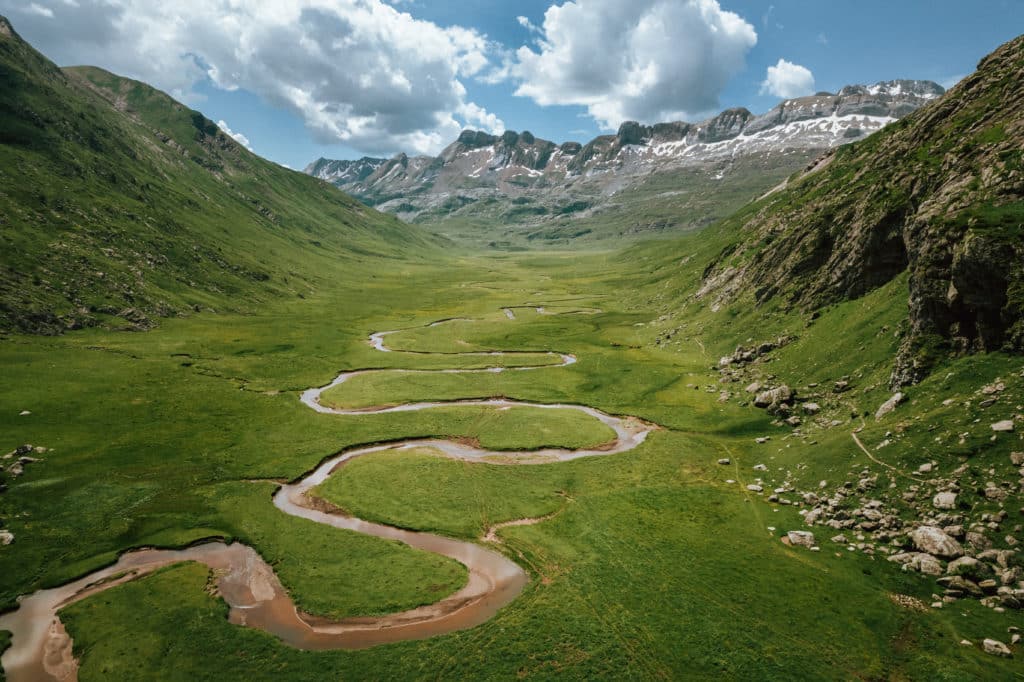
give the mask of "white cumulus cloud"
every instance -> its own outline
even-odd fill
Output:
[[[509,74],[519,83],[515,94],[528,97],[541,105],[581,105],[604,128],[613,128],[629,118],[647,122],[690,117],[719,108],[719,96],[728,81],[744,67],[746,55],[757,42],[756,29],[737,14],[722,9],[716,0],[576,0],[552,6],[545,13],[536,48],[521,46]]]
[[[540,32],[541,29],[531,22],[529,18],[521,15],[516,17],[517,22],[523,27],[532,32]]]
[[[237,142],[246,148],[250,151],[254,151],[248,138],[242,133],[233,131],[224,120],[219,120],[217,123],[218,127],[226,134],[231,137]]]
[[[760,90],[761,94],[769,94],[783,98],[793,98],[813,94],[815,90],[815,82],[812,72],[805,67],[780,58],[775,66],[768,66],[766,78],[762,83]]]
[[[437,152],[468,124],[503,127],[498,119],[468,99],[463,82],[491,68],[495,46],[476,30],[457,26],[443,27],[416,18],[380,0],[76,0],[37,0],[26,9],[23,0],[0,0],[0,12],[11,16],[19,32],[59,64],[93,64],[154,85],[185,101],[196,101],[196,85],[207,80],[224,90],[243,89],[300,116],[319,143],[343,143],[364,152],[379,154],[402,150],[420,153]]]

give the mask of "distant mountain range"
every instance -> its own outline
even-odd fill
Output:
[[[701,123],[670,122],[648,126],[635,122],[624,122],[615,135],[602,135],[585,144],[570,142],[559,144],[525,133],[507,132],[499,136],[467,129],[437,157],[398,155],[390,159],[366,157],[353,161],[318,158],[304,172],[332,183],[369,204],[408,220],[425,222],[455,214],[504,211],[503,219],[518,218],[535,223],[571,216],[582,218],[601,211],[613,196],[653,174],[688,169],[708,170],[715,181],[725,179],[738,158],[793,156],[792,163],[783,163],[785,174],[801,168],[811,156],[844,143],[863,138],[945,93],[942,87],[930,81],[896,80],[869,85],[846,86],[838,94],[824,93],[784,101],[763,115],[755,115],[743,108],[728,109]]]

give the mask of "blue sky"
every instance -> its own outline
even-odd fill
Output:
[[[776,105],[781,96],[896,78],[929,79],[948,85],[972,71],[980,58],[1024,30],[1023,0],[838,1],[776,0],[770,3],[745,0],[579,0],[574,2],[471,0],[300,0],[247,0],[220,4],[196,0],[168,3],[149,0],[0,0],[0,10],[23,36],[61,65],[90,63],[155,84],[244,137],[255,153],[298,169],[317,157],[353,158],[367,154],[437,152],[464,127],[525,130],[554,141],[588,140],[630,117],[654,122],[668,116],[694,120],[726,107],[743,106],[760,113]],[[778,67],[769,88],[765,86],[769,67]]]

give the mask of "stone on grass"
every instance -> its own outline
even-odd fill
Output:
[[[946,573],[949,575],[957,575],[965,573],[976,573],[983,570],[987,573],[987,567],[975,558],[967,556],[963,556],[950,562],[947,567]]]
[[[763,491],[763,486],[755,484],[750,484],[746,486],[746,490],[753,492],[757,492],[759,493]]]
[[[913,557],[906,565],[912,569],[926,575],[939,576],[943,574],[942,564],[934,557],[925,553],[916,553]]]
[[[876,420],[879,420],[886,415],[894,411],[899,404],[904,401],[904,394],[901,392],[897,392],[878,408],[875,415]]]
[[[789,531],[786,536],[792,546],[801,546],[809,548],[815,546],[815,537],[813,533],[806,531]]]
[[[933,526],[921,526],[910,533],[911,539],[918,550],[937,557],[953,559],[963,555],[963,549],[957,541],[948,535],[940,528]]]
[[[940,492],[933,497],[933,506],[938,509],[946,510],[955,508],[957,499],[957,494],[952,492]]]
[[[0,545],[6,546],[12,544],[14,540],[14,535],[10,531],[4,530],[0,530]]]
[[[1013,432],[1015,428],[1013,420],[1003,420],[998,422],[991,424],[991,429],[995,432]]]
[[[886,559],[890,562],[901,564],[905,570],[912,570],[931,575],[942,575],[942,568],[940,562],[934,557],[926,553],[914,552],[905,552],[891,555]]]
[[[818,414],[822,410],[819,404],[812,402],[807,402],[802,405],[802,408],[805,414],[810,415],[814,415]]]
[[[776,404],[789,403],[793,400],[794,394],[791,388],[785,385],[756,394],[754,402],[755,407],[766,408]]]
[[[1012,657],[1012,654],[1008,646],[1002,642],[997,640],[986,638],[983,642],[983,648],[986,653],[997,656],[1006,657]]]
[[[730,465],[732,461],[728,458],[723,458],[718,460],[718,464],[721,465]]]

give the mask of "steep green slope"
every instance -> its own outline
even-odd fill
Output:
[[[434,237],[367,208],[320,181],[265,161],[240,146],[201,114],[148,86],[88,66],[61,70],[19,38],[5,19],[0,18],[0,229],[0,329],[50,333],[105,322],[142,328],[152,326],[151,318],[207,309],[250,309],[273,296],[306,296],[323,283],[325,271],[357,278],[366,259],[407,258],[438,243]]]
[[[683,240],[635,247],[623,255],[630,265],[617,282],[631,308],[648,316],[629,340],[631,348],[668,350],[685,359],[699,350],[709,374],[691,385],[724,406],[740,406],[763,423],[744,446],[722,451],[754,480],[752,492],[775,514],[798,508],[803,519],[792,528],[811,532],[823,556],[863,555],[917,577],[921,611],[936,614],[945,609],[966,615],[975,603],[1018,619],[1024,604],[1020,511],[1024,506],[1024,409],[1024,367],[1021,360],[1024,193],[1022,184],[1024,37],[1002,46],[946,97],[864,141],[830,154],[809,173],[791,178],[786,188],[747,206],[732,217]],[[1010,633],[993,627],[987,636],[1004,642]]]
[[[566,198],[553,207],[541,197],[523,196],[510,200],[486,199],[478,200],[462,195],[453,196],[447,204],[421,214],[413,221],[432,232],[460,242],[508,250],[517,250],[530,247],[588,249],[621,248],[624,241],[677,236],[702,228],[729,216],[755,198],[762,195],[816,158],[820,151],[791,150],[783,154],[741,156],[716,166],[658,171],[632,181],[612,197],[605,196],[600,187],[576,188],[574,199]]]
[[[792,180],[786,189],[748,207],[716,228],[719,233],[732,235],[703,275],[698,297],[717,307],[744,299],[760,305],[776,298],[784,305],[808,311],[859,297],[909,271],[910,317],[890,380],[894,388],[920,381],[939,358],[950,353],[1000,349],[1024,351],[1024,151],[1024,40],[1023,36],[1003,46],[979,64],[979,69],[939,100],[861,142],[841,148],[821,161],[815,170]]]

